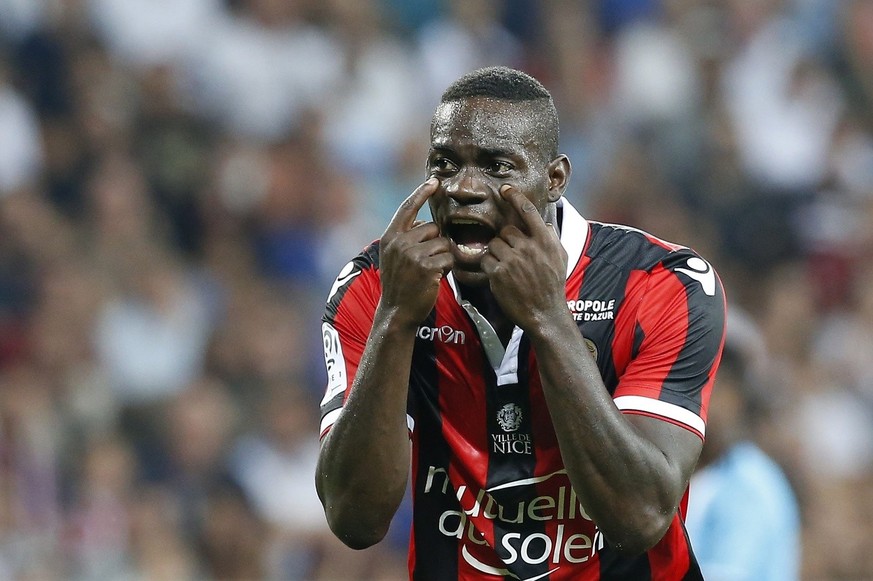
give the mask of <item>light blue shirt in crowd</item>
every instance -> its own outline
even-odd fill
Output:
[[[696,473],[691,482],[686,525],[693,549],[706,581],[796,581],[799,577],[800,549],[800,521],[797,501],[785,475],[778,465],[754,444],[742,441],[720,459]]]

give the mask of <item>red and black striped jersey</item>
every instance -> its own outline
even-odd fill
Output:
[[[460,296],[451,275],[443,279],[435,308],[417,330],[409,383],[407,420],[413,447],[413,523],[408,561],[411,579],[511,579],[522,580],[701,579],[683,524],[684,500],[664,538],[645,554],[630,559],[614,552],[580,504],[566,474],[541,385],[535,353],[524,333],[516,327],[507,345],[497,347],[477,321],[478,313]],[[566,301],[617,407],[624,413],[649,415],[704,436],[707,405],[723,343],[725,308],[723,289],[711,266],[690,249],[667,243],[637,229],[585,220],[567,201],[561,202],[558,215],[562,242],[568,255]],[[328,384],[322,404],[322,437],[342,412],[369,334],[380,295],[379,246],[377,241],[344,267],[330,292],[322,325]]]

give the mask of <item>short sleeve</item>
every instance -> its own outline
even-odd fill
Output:
[[[327,383],[324,396],[320,404],[321,419],[319,436],[324,437],[341,412],[359,365],[372,325],[381,290],[378,273],[371,253],[364,252],[344,267],[340,272],[329,293],[322,322],[323,345]]]
[[[636,313],[631,360],[620,378],[614,394],[615,403],[624,413],[647,415],[679,425],[696,433],[702,438],[705,434],[706,409],[723,347],[725,324],[725,302],[724,291],[716,273],[710,264],[689,250],[683,249],[669,254],[650,271]]]

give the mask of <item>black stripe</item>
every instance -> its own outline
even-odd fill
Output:
[[[537,462],[533,432],[530,393],[530,373],[529,360],[531,349],[529,340],[523,335],[520,342],[518,353],[517,383],[497,386],[495,373],[488,367],[486,371],[486,409],[489,438],[489,465],[486,484],[490,487],[534,476]],[[502,519],[499,508],[494,509],[498,516],[494,521],[496,551],[503,560],[508,560],[513,556],[504,543],[513,547],[518,555],[522,541],[534,533],[545,533],[545,523],[531,520],[526,513],[527,503],[536,495],[531,493],[531,485],[497,491],[491,494],[497,506],[502,508]],[[518,578],[530,578],[549,571],[549,560],[539,564],[527,564],[517,555],[515,561],[506,565]],[[516,410],[521,410],[521,418],[517,427],[507,421]],[[506,406],[507,414],[503,416],[503,425],[497,417]],[[504,539],[507,533],[516,533],[521,537]],[[532,543],[530,549],[537,551],[540,547]]]
[[[684,283],[687,306],[686,339],[668,375],[668,383],[679,382],[686,386],[678,396],[671,390],[665,390],[659,399],[687,408],[689,404],[689,398],[695,398],[699,406],[701,391],[708,379],[720,349],[725,322],[725,318],[723,290],[720,284],[716,284],[714,297],[706,295],[700,282],[690,279]],[[665,268],[672,271],[677,264],[684,265],[688,258],[696,255],[689,252],[680,252],[672,255],[664,263]],[[700,409],[690,411],[700,414]]]
[[[646,336],[644,331],[642,327],[637,320],[634,325],[634,331],[632,348],[631,353],[631,359],[635,359],[639,355],[639,351],[644,340]]]
[[[442,421],[439,405],[439,377],[436,361],[436,351],[434,342],[417,341],[413,352],[409,396],[409,412],[416,422],[414,433],[418,449],[418,464],[415,476],[415,512],[412,531],[415,541],[416,560],[412,578],[417,581],[457,579],[458,573],[458,539],[441,534],[438,527],[441,515],[447,511],[459,511],[460,505],[449,481],[448,470],[451,459],[451,452],[447,443],[442,436]],[[435,327],[436,313],[434,309],[422,325]],[[432,486],[430,492],[424,493],[429,477]]]
[[[585,253],[591,257],[606,260],[625,269],[648,271],[663,260],[672,250],[653,243],[645,233],[625,226],[591,221],[591,240]]]
[[[578,299],[583,301],[587,299],[605,301],[615,300],[612,319],[597,321],[576,321],[582,335],[596,346],[597,354],[597,364],[606,387],[612,393],[617,385],[618,377],[612,354],[612,346],[615,333],[615,317],[620,309],[624,300],[629,271],[618,267],[608,257],[602,257],[598,254],[604,250],[603,234],[608,233],[599,225],[592,229],[592,239],[587,255],[591,259],[585,270],[582,283],[579,290]],[[580,317],[586,315],[577,310],[575,314]]]
[[[607,301],[615,299],[613,318],[600,321],[578,321],[583,336],[594,342],[597,349],[597,363],[605,385],[612,394],[619,380],[612,353],[612,346],[615,335],[615,320],[624,305],[630,274],[635,271],[649,271],[669,254],[670,250],[653,243],[642,232],[615,225],[591,222],[591,240],[586,251],[590,261],[586,268],[578,296],[579,300],[592,299]],[[636,354],[642,337],[635,331],[632,355]]]
[[[651,581],[652,577],[652,573],[648,558],[647,552],[634,558],[625,558],[610,548],[607,543],[600,553],[600,581]]]
[[[344,396],[345,392],[341,391],[327,402],[320,406],[320,413],[322,418],[330,412],[343,407],[344,400]]]

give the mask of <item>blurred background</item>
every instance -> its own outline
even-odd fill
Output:
[[[588,218],[626,223],[697,249],[720,270],[731,303],[757,322],[769,353],[760,363],[771,416],[752,435],[785,469],[801,503],[804,579],[873,579],[873,235],[873,0],[91,0],[0,0],[0,579],[267,579],[399,579],[404,578],[408,509],[401,511],[386,542],[362,553],[344,549],[329,535],[313,488],[319,402],[324,384],[319,321],[330,284],[343,264],[380,233],[397,205],[423,178],[430,116],[442,90],[459,75],[479,66],[504,63],[534,74],[553,92],[562,120],[561,148],[575,165],[568,196]]]

